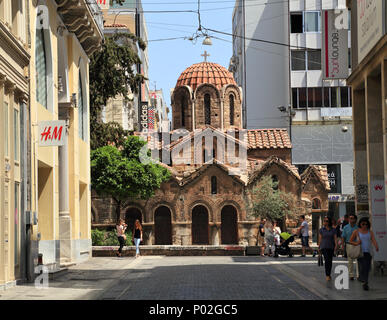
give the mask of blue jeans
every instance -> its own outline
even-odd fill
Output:
[[[140,238],[134,238],[134,242],[136,247],[136,254],[140,254],[139,247],[141,240]]]

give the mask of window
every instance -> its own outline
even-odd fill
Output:
[[[205,94],[204,98],[205,116],[205,124],[211,124],[211,99],[209,94]]]
[[[45,49],[44,38],[44,28],[37,28],[36,31],[35,57],[36,61],[35,60],[36,76],[36,98],[37,102],[44,106],[47,110],[47,66]]]
[[[338,107],[337,100],[337,89],[336,87],[332,87],[331,89],[330,87],[331,95],[331,105],[329,105],[333,108],[334,108]]]
[[[308,107],[313,108],[321,108],[322,106],[322,89],[321,87],[318,87],[314,88],[308,88]]]
[[[303,33],[303,17],[301,12],[299,13],[291,13],[290,18],[291,29],[291,33]]]
[[[306,70],[306,62],[305,51],[303,50],[292,50],[291,53],[291,58],[292,70],[295,71],[302,71]]]
[[[234,96],[232,94],[229,96],[230,108],[230,125],[234,125]]]
[[[324,87],[324,101],[323,106],[326,107],[330,107],[330,88],[328,87]]]
[[[340,87],[340,93],[341,107],[349,107],[349,88],[347,87]]]
[[[278,190],[279,182],[278,176],[274,175],[272,177],[273,186],[273,190]]]
[[[321,202],[318,198],[314,198],[312,202],[312,209],[321,209]]]
[[[5,144],[5,156],[8,157],[9,155],[9,140],[8,125],[9,127],[8,120],[9,122],[8,115],[8,104],[6,101],[4,104],[4,126]]]
[[[181,100],[181,118],[182,116],[181,121],[182,127],[185,127],[185,107],[186,109],[185,102],[185,97],[183,96]]]
[[[81,76],[81,72],[79,72],[78,89],[78,112],[79,136],[82,140],[86,141],[86,131],[87,111],[87,107],[86,109],[83,93],[83,89]]]
[[[19,111],[15,109],[14,110],[14,159],[15,161],[19,161],[19,138],[20,137],[19,130]]]
[[[320,32],[321,30],[321,12],[317,11],[313,11],[309,12],[307,11],[305,12],[304,13],[304,32]]]
[[[310,50],[308,51],[307,52],[308,70],[321,70],[321,50]]]
[[[217,180],[216,176],[212,176],[211,179],[211,194],[217,194]]]
[[[15,187],[14,202],[15,200],[14,207],[15,218],[14,225],[14,247],[15,251],[14,258],[15,265],[18,265],[19,261],[19,253],[20,255],[19,248],[19,233],[20,217],[19,196],[19,188],[20,188],[18,183],[15,183]]]
[[[306,88],[299,88],[299,108],[306,108],[307,106],[307,92]]]
[[[292,88],[292,106],[293,108],[297,108],[299,107],[298,104],[298,89],[296,88]]]

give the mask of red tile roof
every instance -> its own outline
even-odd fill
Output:
[[[286,129],[253,129],[248,131],[247,137],[248,139],[248,149],[268,149],[275,148],[273,149],[281,148],[279,149],[288,148],[292,148],[292,147],[288,133]]]
[[[237,85],[234,79],[232,74],[225,68],[218,64],[209,62],[200,62],[202,63],[195,64],[187,68],[179,77],[177,82],[176,87],[187,85],[191,87],[194,91],[200,84],[209,83],[215,85],[220,90],[224,85],[228,84],[232,84]]]

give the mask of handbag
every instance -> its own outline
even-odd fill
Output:
[[[362,256],[362,252],[361,245],[354,245],[347,243],[346,246],[347,255],[349,258],[356,259]]]

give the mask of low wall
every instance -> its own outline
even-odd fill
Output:
[[[152,245],[140,246],[140,254],[145,256],[148,255],[182,256],[241,256],[245,255],[246,247],[237,245],[209,246],[194,246]],[[93,257],[98,257],[115,256],[119,246],[93,246]],[[135,256],[135,246],[125,246],[122,251],[122,256]]]

